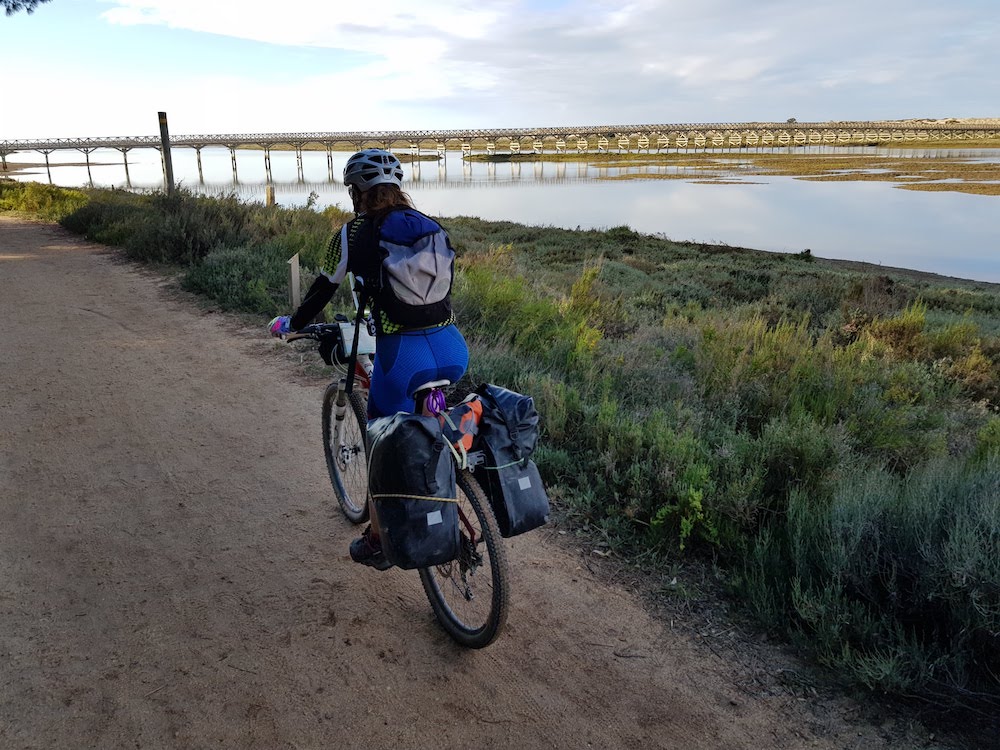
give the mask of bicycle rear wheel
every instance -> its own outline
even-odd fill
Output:
[[[508,565],[497,524],[488,501],[478,483],[468,471],[460,471],[457,477],[461,540],[461,551],[457,560],[419,570],[421,581],[438,621],[455,641],[469,648],[483,648],[494,641],[505,623],[508,606]]]
[[[357,524],[366,521],[369,515],[368,496],[368,475],[367,412],[365,400],[355,391],[348,395],[345,412],[338,428],[336,417],[336,405],[339,389],[339,383],[331,383],[325,390],[322,407],[322,426],[323,446],[329,475],[343,513],[351,521]]]

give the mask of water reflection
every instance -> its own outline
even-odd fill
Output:
[[[418,161],[404,165],[408,190],[421,210],[444,217],[463,215],[564,228],[604,228],[623,225],[678,240],[715,243],[792,253],[809,248],[814,255],[923,270],[1000,283],[1000,226],[994,219],[1000,198],[942,192],[930,193],[901,190],[882,182],[812,182],[757,174],[737,166],[726,173],[725,184],[699,184],[700,168],[660,164],[591,165],[584,162],[469,162],[454,152],[439,161]],[[160,153],[152,149],[136,149],[127,154],[128,172],[121,152],[101,148],[89,154],[89,167],[80,153],[52,152],[48,174],[40,154],[8,155],[8,162],[39,162],[40,166],[15,178],[49,181],[68,186],[89,184],[155,191],[163,186]],[[208,194],[231,194],[263,202],[267,180],[262,151],[236,151],[235,164],[227,148],[203,148],[199,175],[197,154],[191,149],[173,150],[174,173],[182,186]],[[271,151],[271,171],[278,203],[303,206],[314,192],[317,206],[350,205],[339,178],[348,154],[336,152],[331,171],[324,152],[305,152],[300,166],[293,151]],[[994,149],[918,149],[884,151],[892,157],[961,158],[997,164],[1000,153]],[[873,147],[816,148],[840,155],[882,153]],[[790,153],[785,148],[751,150],[755,153]],[[734,156],[748,151],[732,149]],[[639,179],[613,179],[633,175]]]

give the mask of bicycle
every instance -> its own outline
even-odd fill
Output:
[[[455,461],[460,540],[458,559],[417,570],[435,616],[446,632],[460,645],[471,648],[483,648],[495,640],[504,626],[508,609],[508,563],[495,516],[485,493],[471,471],[482,455],[452,453]],[[289,341],[306,338],[317,341],[323,359],[343,373],[325,388],[322,404],[322,441],[329,475],[343,513],[355,525],[369,520],[368,462],[370,447],[367,437],[367,396],[373,365],[372,354],[359,352],[356,357],[353,389],[347,393],[347,361],[355,325],[343,315],[336,315],[337,323],[313,324],[284,337]],[[443,390],[451,381],[435,381],[421,385],[414,395],[416,404],[435,403],[446,406]]]

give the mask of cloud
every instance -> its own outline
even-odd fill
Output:
[[[898,118],[912,116],[991,116],[982,109],[1000,100],[992,47],[1000,31],[1000,12],[992,0],[957,0],[944,7],[935,0],[842,0],[835,4],[803,4],[795,0],[761,0],[751,8],[742,0],[625,0],[421,0],[385,0],[376,6],[312,0],[244,0],[235,12],[230,4],[188,0],[101,0],[104,28],[156,30],[162,60],[188,56],[193,33],[204,50],[204,69],[151,71],[148,58],[141,76],[124,64],[115,71],[117,89],[132,92],[124,101],[88,83],[87,63],[80,54],[50,84],[40,72],[30,81],[9,81],[22,101],[35,101],[29,115],[43,121],[45,86],[56,84],[84,106],[87,100],[73,92],[91,90],[91,120],[106,116],[122,133],[140,104],[184,112],[182,132],[464,128],[725,121]],[[230,63],[226,77],[213,68],[212,55],[222,37],[269,45],[266,75],[248,58],[244,71]]]
[[[436,37],[475,38],[484,35],[497,19],[498,10],[483,8],[487,3],[422,0],[419,15],[413,12],[414,3],[404,0],[381,0],[376,10],[366,3],[338,3],[309,0],[285,0],[277,7],[272,0],[243,0],[236,9],[226,3],[207,3],[202,0],[113,0],[114,6],[102,14],[110,23],[124,25],[152,24],[289,46],[313,46],[383,53],[387,58],[406,53],[406,47],[429,42],[433,44]]]

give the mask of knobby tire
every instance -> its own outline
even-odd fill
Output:
[[[332,445],[336,403],[339,385],[335,382],[327,386],[324,394],[322,408],[322,428],[323,446],[329,475],[342,511],[349,520],[357,525],[369,519],[368,484],[367,406],[364,398],[356,390],[349,394],[347,406],[337,446]]]
[[[503,628],[508,611],[508,565],[498,526],[488,500],[478,483],[469,471],[459,471],[457,477],[459,505],[474,526],[478,538],[474,550],[469,543],[468,532],[461,520],[462,550],[459,560],[419,570],[420,578],[435,615],[446,632],[458,643],[469,648],[482,648],[493,642]]]

